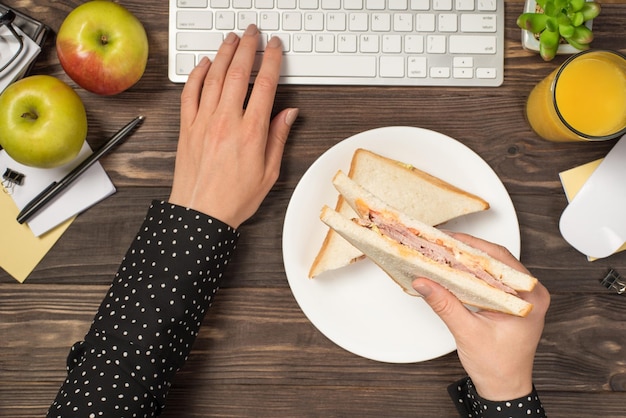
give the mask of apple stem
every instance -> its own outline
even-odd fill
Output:
[[[107,45],[108,43],[108,39],[107,35],[103,35],[105,34],[101,35],[100,40],[102,45]]]
[[[21,117],[33,121],[37,119],[38,117],[37,113],[30,111],[32,112],[27,112],[22,114]]]

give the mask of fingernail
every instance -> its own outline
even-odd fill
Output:
[[[275,36],[271,38],[267,44],[266,47],[271,48],[277,48],[282,46],[282,44],[281,39]]]
[[[235,34],[236,33],[230,32],[224,40],[224,43],[227,44],[231,44],[235,43],[238,38],[239,37]]]
[[[285,117],[285,122],[288,126],[292,126],[296,119],[298,115],[300,109],[294,108],[288,111]]]
[[[432,288],[429,286],[421,282],[418,282],[413,284],[413,288],[423,297],[428,297],[432,292]]]
[[[255,35],[258,33],[258,29],[256,25],[254,24],[250,24],[246,29],[244,33],[246,35]]]
[[[203,56],[198,63],[197,66],[202,67],[206,66],[209,62],[209,58],[207,56]]]

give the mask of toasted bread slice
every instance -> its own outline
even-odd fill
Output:
[[[382,156],[364,149],[357,149],[353,155],[348,176],[398,210],[429,225],[438,225],[460,216],[488,209],[490,204],[481,198],[465,191],[408,164]],[[363,257],[362,253],[330,228],[309,271],[309,277],[313,278],[326,271],[337,269],[350,264]],[[339,195],[335,209],[339,213],[349,218],[357,216],[340,195]]]

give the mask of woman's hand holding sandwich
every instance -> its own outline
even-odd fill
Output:
[[[491,401],[509,400],[528,395],[532,390],[532,374],[535,352],[543,330],[545,315],[550,302],[550,295],[544,286],[538,283],[532,292],[521,292],[519,296],[534,305],[532,311],[524,318],[501,313],[485,311],[473,312],[466,308],[454,295],[438,284],[424,278],[420,278],[413,281],[413,286],[446,324],[455,338],[459,358],[480,396]],[[453,237],[481,250],[520,271],[528,272],[524,266],[505,248],[465,234],[453,233]]]

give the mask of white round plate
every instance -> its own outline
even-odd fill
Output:
[[[335,207],[338,194],[332,184],[332,178],[339,169],[348,173],[353,153],[358,148],[364,148],[384,156],[410,164],[488,201],[490,210],[465,216],[447,223],[444,229],[465,232],[505,246],[518,258],[520,250],[520,237],[518,221],[512,202],[504,186],[490,166],[468,147],[449,137],[433,131],[412,127],[384,127],[360,133],[344,140],[326,151],[304,174],[294,191],[286,212],[283,234],[283,256],[287,278],[295,299],[306,316],[327,338],[346,350],[360,356],[377,361],[395,363],[409,363],[429,360],[455,351],[455,343],[444,323],[436,316],[422,299],[405,294],[383,271],[366,259],[340,269],[322,274],[314,279],[308,279],[308,272],[328,229],[318,217],[323,204]]]

